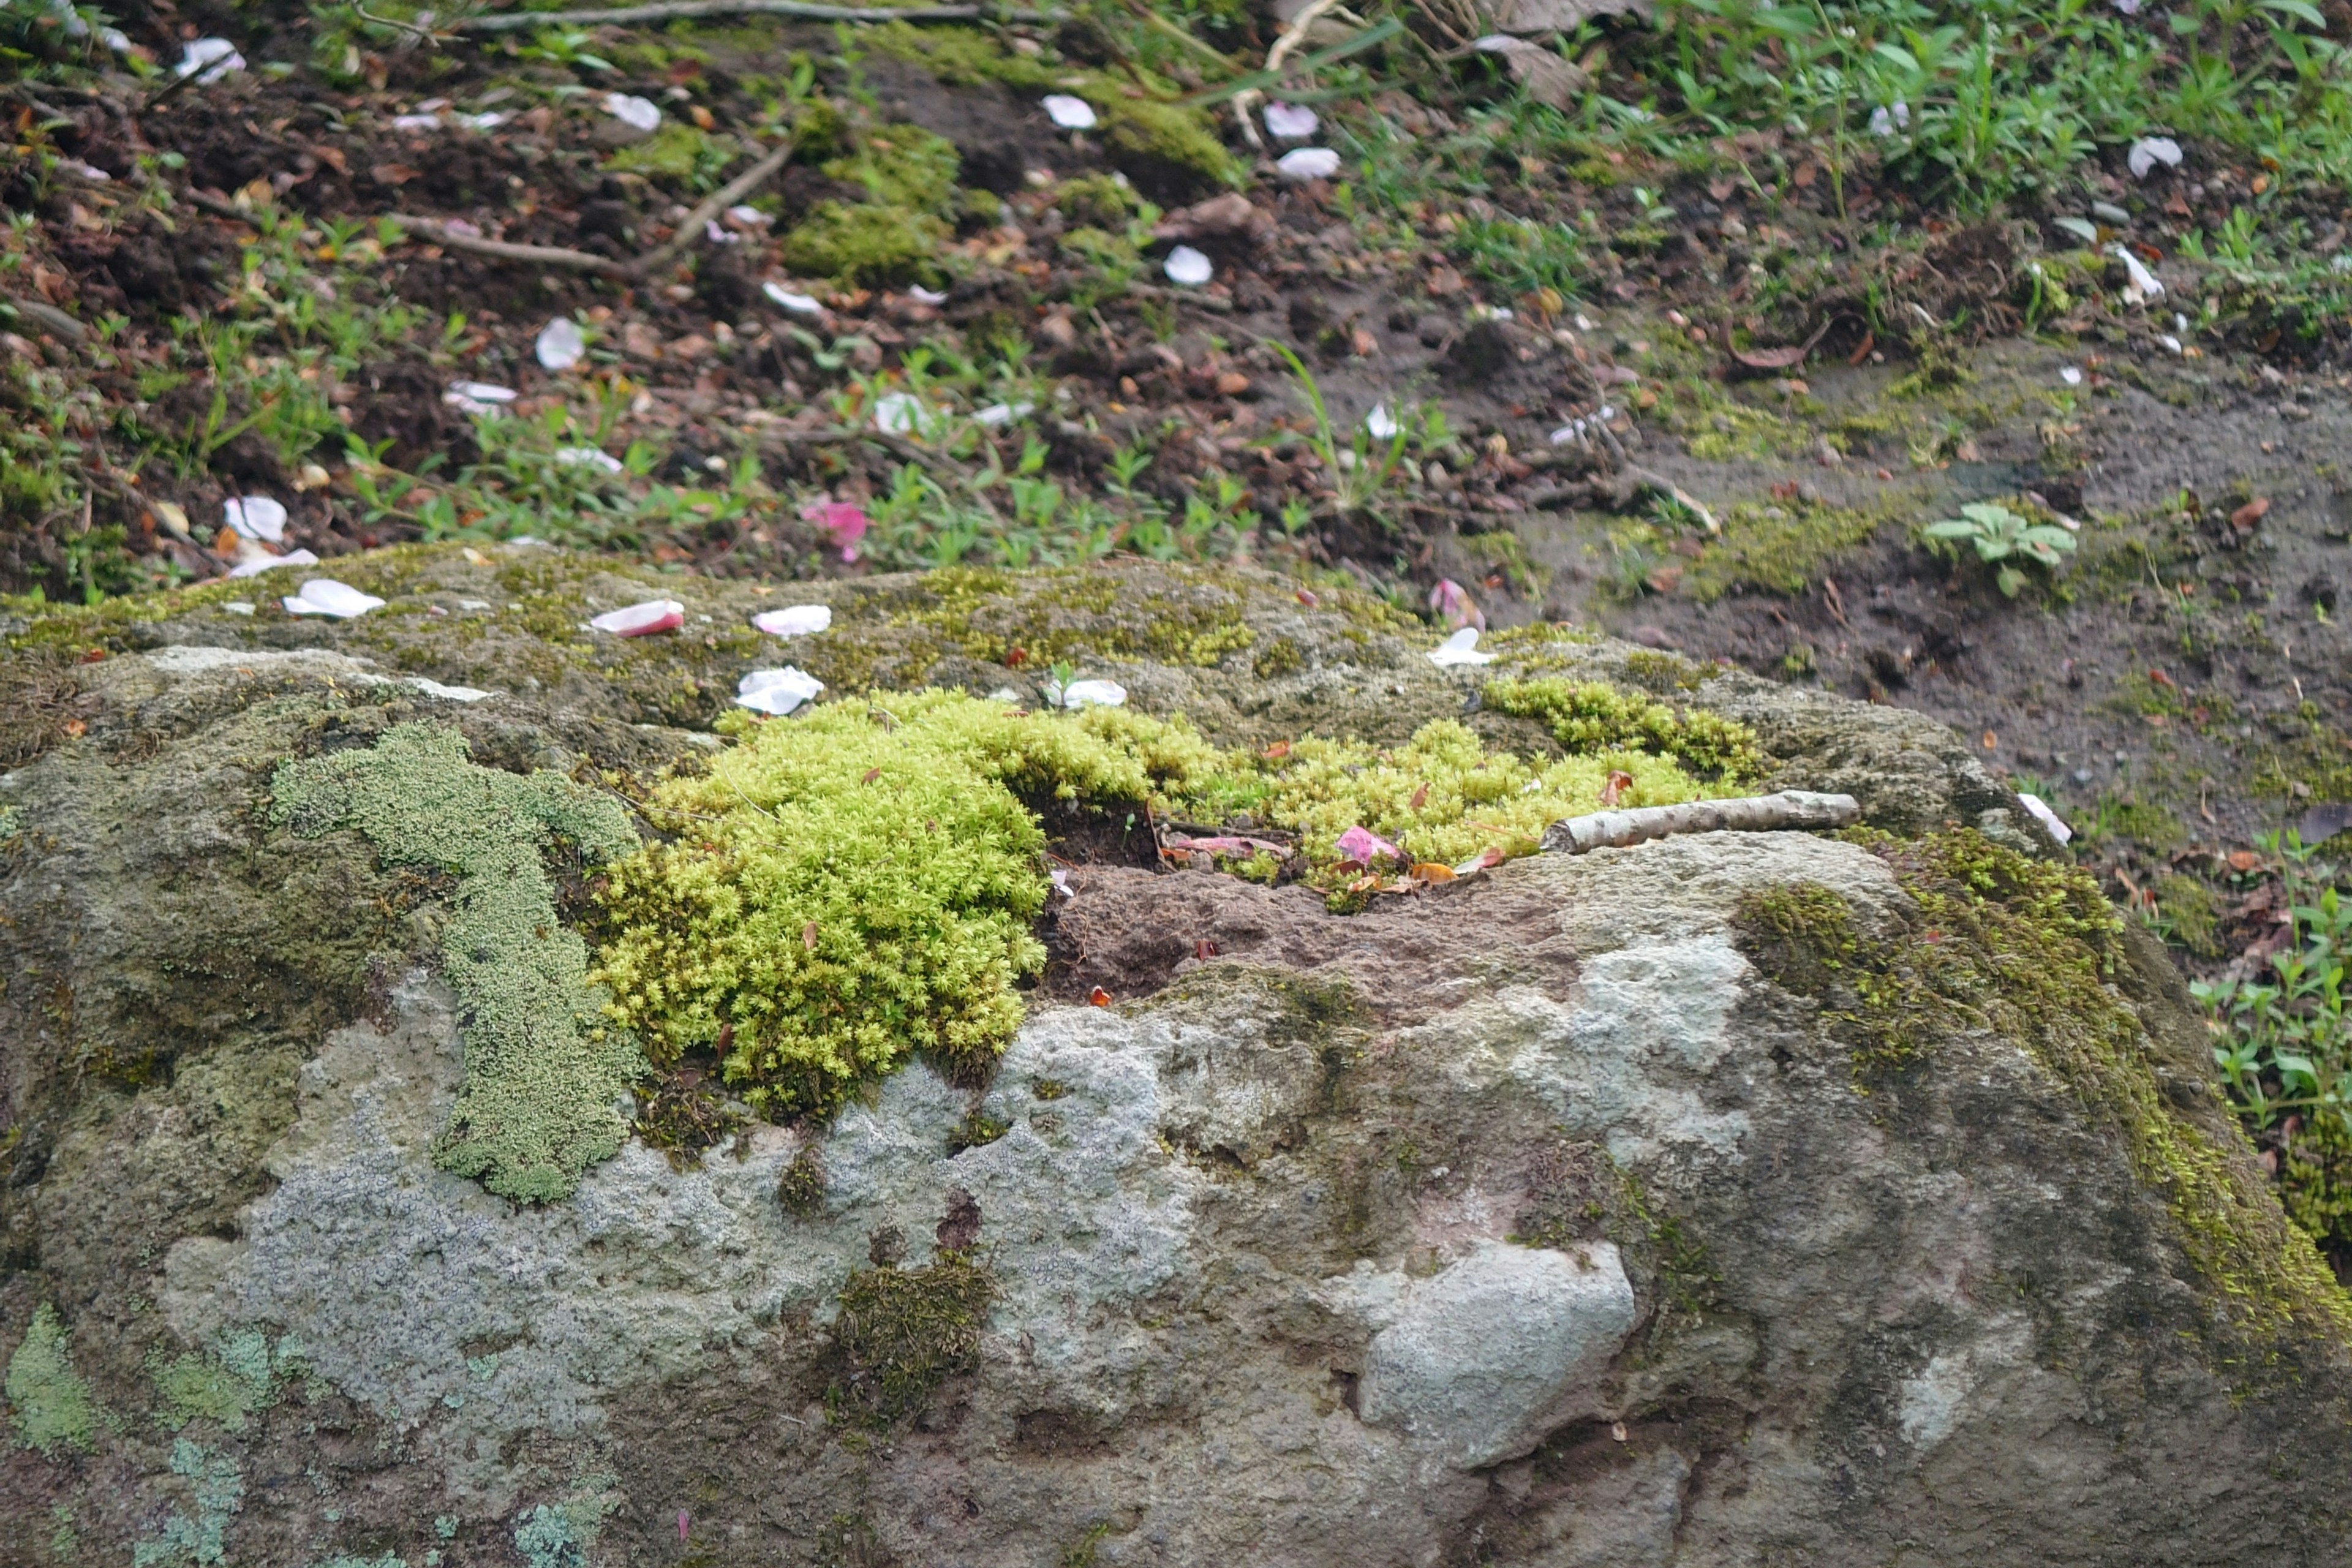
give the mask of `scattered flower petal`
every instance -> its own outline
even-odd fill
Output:
[[[755,629],[766,634],[786,638],[820,633],[828,629],[832,621],[831,606],[824,605],[802,605],[764,612],[753,616],[751,623]]]
[[[975,422],[982,426],[992,427],[1002,426],[1034,411],[1034,405],[1025,402],[1015,405],[999,402],[980,409],[972,416]]]
[[[715,220],[706,220],[705,235],[707,242],[715,245],[728,245],[740,243],[741,237],[730,229],[724,228]]]
[[[846,502],[825,501],[810,503],[800,514],[803,521],[814,522],[830,533],[845,563],[857,560],[856,544],[870,526],[870,521],[861,507]]]
[[[1874,109],[1869,121],[1869,128],[1874,134],[1882,138],[1889,138],[1907,131],[1910,124],[1910,112],[1906,102],[1897,100],[1892,104]]]
[[[1075,898],[1075,890],[1069,886],[1068,872],[1061,868],[1054,868],[1049,870],[1049,877],[1058,895],[1065,899]]]
[[[1483,613],[1470,594],[1453,579],[1443,579],[1429,592],[1430,609],[1455,628],[1471,627],[1483,630],[1486,625]]]
[[[1467,626],[1455,632],[1436,648],[1430,651],[1427,656],[1431,662],[1442,668],[1467,665],[1482,665],[1492,661],[1498,656],[1477,650],[1475,646],[1480,635],[1479,627]]]
[[[764,284],[762,291],[768,299],[786,310],[800,314],[815,315],[824,314],[825,307],[819,300],[813,297],[790,291],[778,283],[771,281]]]
[[[1105,679],[1090,679],[1073,681],[1065,688],[1049,685],[1047,694],[1053,705],[1074,710],[1090,706],[1124,706],[1128,695],[1124,688],[1117,682]]]
[[[1337,841],[1337,847],[1343,858],[1369,866],[1376,858],[1384,857],[1393,860],[1402,860],[1405,858],[1401,847],[1360,826],[1353,826],[1340,835]]]
[[[1084,100],[1069,94],[1053,94],[1042,100],[1042,105],[1055,126],[1064,130],[1081,131],[1093,128],[1097,123],[1097,117],[1092,106]]]
[[[2029,814],[2043,826],[2056,842],[2063,846],[2071,840],[2074,831],[2048,805],[2033,794],[2020,792],[2018,798]]]
[[[2069,365],[2060,368],[2060,378],[2068,385],[2080,385],[2084,378],[2083,372],[2077,367]]]
[[[332,579],[313,579],[303,582],[299,595],[285,597],[280,601],[288,613],[299,616],[321,616],[342,619],[354,618],[383,605],[386,601]]]
[[[492,384],[467,381],[453,383],[445,393],[443,401],[446,405],[473,416],[488,416],[501,413],[504,405],[515,400],[517,394],[514,389]]]
[[[909,297],[918,302],[930,306],[936,306],[945,303],[949,296],[946,292],[933,290],[917,283],[909,287],[908,292]]]
[[[1192,247],[1180,245],[1171,251],[1166,258],[1163,268],[1165,276],[1171,281],[1187,287],[1207,283],[1214,270],[1211,260],[1205,254]]]
[[[1277,171],[1287,180],[1302,182],[1329,178],[1338,173],[1341,164],[1340,155],[1334,150],[1319,147],[1298,148],[1284,154],[1276,163]]]
[[[1319,124],[1318,117],[1310,107],[1273,101],[1265,108],[1263,118],[1267,132],[1279,140],[1293,141],[1302,140],[1314,134]]]
[[[2176,169],[2182,163],[2182,151],[2176,140],[2167,137],[2148,137],[2135,141],[2127,153],[2127,165],[2135,178],[2145,179],[2158,163]]]
[[[175,68],[175,75],[184,78],[202,72],[198,79],[201,82],[210,83],[229,73],[244,69],[247,62],[229,40],[216,37],[203,37],[188,41],[184,47],[184,58]]]
[[[1385,404],[1375,404],[1367,415],[1364,423],[1367,432],[1377,440],[1391,440],[1399,434],[1401,426]]]
[[[2144,300],[2162,297],[2166,288],[2131,250],[2120,244],[2110,247],[2110,253],[2124,261],[2131,287]]]
[[[674,629],[683,625],[685,616],[684,606],[677,601],[663,598],[605,613],[592,618],[588,625],[594,629],[629,637],[640,637]]]
[[[650,132],[657,129],[662,121],[662,112],[656,105],[643,97],[613,92],[607,94],[603,101],[603,107],[608,114],[642,132]]]
[[[421,132],[437,129],[441,123],[438,115],[411,113],[395,116],[392,121],[392,128],[397,132]]]
[[[478,132],[486,132],[506,123],[510,117],[502,111],[491,110],[472,114],[462,114],[457,117],[458,123]]]
[[[890,392],[877,399],[873,411],[873,423],[875,427],[887,433],[905,436],[918,434],[923,422],[924,407],[919,397],[908,392]]]
[[[445,685],[423,677],[409,677],[406,683],[420,691],[441,700],[470,703],[484,700],[494,694],[490,691],[468,687]]]
[[[747,227],[764,226],[772,222],[771,216],[750,205],[737,205],[727,209],[725,216],[732,222]]]
[[[2052,220],[2054,226],[2062,229],[2080,239],[2086,245],[2095,245],[2098,238],[2098,226],[2091,220],[2073,216],[2063,216]]]
[[[568,318],[551,319],[538,334],[535,344],[536,356],[544,369],[558,373],[568,370],[578,364],[584,355],[585,348],[584,335],[578,325]]]
[[[265,496],[247,496],[227,500],[224,504],[225,521],[243,539],[277,542],[282,539],[289,516],[286,507],[275,499]]]
[[[242,560],[226,574],[230,578],[247,578],[282,567],[318,563],[319,558],[308,549],[299,548],[281,555],[259,554]]]
[[[777,716],[786,716],[815,700],[825,689],[824,682],[793,666],[781,668],[751,670],[739,680],[737,705]]]
[[[557,463],[565,466],[583,466],[593,468],[606,473],[617,475],[625,471],[625,466],[622,461],[599,448],[588,447],[564,447],[557,449],[553,455]]]

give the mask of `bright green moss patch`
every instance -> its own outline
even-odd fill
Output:
[[[591,864],[615,858],[637,844],[626,814],[618,805],[545,771],[524,777],[473,764],[462,736],[437,726],[408,723],[387,731],[375,745],[287,763],[273,782],[277,818],[305,837],[352,827],[366,835],[387,862],[454,873],[459,882],[443,942],[444,972],[464,1007],[466,1075],[448,1129],[435,1147],[436,1163],[518,1201],[549,1201],[571,1193],[583,1169],[616,1152],[627,1130],[614,1104],[644,1066],[636,1047],[623,1033],[597,1025],[600,998],[588,984],[586,945],[560,921],[544,858],[561,843]]]
[[[871,286],[905,281],[923,274],[949,228],[945,222],[930,215],[893,208],[827,201],[820,203],[784,238],[780,256],[786,268],[802,276],[832,278],[849,283]]]
[[[50,1458],[64,1450],[92,1451],[100,1413],[86,1382],[75,1371],[68,1350],[66,1331],[54,1307],[45,1302],[36,1310],[25,1338],[10,1358],[0,1391],[5,1391],[20,1443]]]
[[[1643,751],[1671,759],[1685,767],[1732,784],[1764,773],[1767,760],[1748,727],[1702,709],[1679,713],[1669,705],[1596,681],[1573,682],[1555,678],[1492,680],[1484,690],[1484,705],[1499,711],[1539,720],[1568,752],[1588,753],[1602,749]]]
[[[992,1274],[959,1254],[944,1254],[931,1266],[915,1268],[880,1268],[855,1272],[842,1289],[830,1355],[835,1370],[824,1398],[835,1421],[884,1430],[919,1412],[947,1378],[975,1369],[986,1315],[997,1291]]]
[[[1791,499],[1759,504],[1745,502],[1733,506],[1723,519],[1721,536],[1708,541],[1683,581],[1684,589],[1701,602],[1709,602],[1737,588],[1752,587],[1786,595],[1805,593],[1832,557],[1869,542],[1885,520],[1882,514]]]
[[[1858,1073],[1866,1079],[1930,1058],[1938,1041],[1957,1031],[1988,1030],[2017,1044],[2117,1137],[2140,1181],[2164,1198],[2184,1252],[2204,1287],[2216,1327],[2231,1335],[2266,1335],[2292,1326],[2352,1343],[2352,1306],[2305,1233],[2281,1213],[2242,1141],[2224,1124],[2192,1121],[2164,1096],[2141,1019],[2110,983],[2124,962],[2122,924],[2086,871],[2028,858],[1964,829],[1906,842],[1866,833],[1855,836],[1892,866],[1913,907],[1904,933],[1864,938],[1834,892],[1805,885],[1743,896],[1734,921],[1735,938],[1759,969],[1788,988],[1815,996],[1834,1026],[1851,1027]]]
[[[1076,717],[1028,715],[958,694],[927,691],[823,706],[805,718],[758,725],[704,777],[672,781],[647,805],[656,826],[675,837],[615,868],[602,899],[606,932],[596,978],[613,991],[612,1016],[642,1034],[657,1066],[707,1047],[750,1103],[772,1111],[829,1109],[861,1078],[890,1072],[920,1048],[969,1063],[993,1059],[1022,1017],[1014,983],[1042,966],[1044,952],[1028,928],[1045,904],[1044,835],[1032,808],[1135,810],[1215,757],[1187,728],[1111,709]]]
[[[1470,860],[1492,847],[1510,858],[1534,852],[1545,828],[1559,819],[1597,810],[1612,772],[1629,774],[1633,783],[1620,785],[1619,805],[1671,805],[1705,796],[1707,789],[1673,761],[1622,743],[1571,748],[1571,755],[1549,763],[1486,749],[1473,731],[1448,719],[1425,725],[1402,747],[1384,751],[1352,742],[1304,739],[1264,765],[1263,815],[1266,820],[1299,833],[1308,860],[1322,866],[1340,859],[1335,840],[1350,826],[1362,826],[1395,842],[1417,861],[1452,863]]]

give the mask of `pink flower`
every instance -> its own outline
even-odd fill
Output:
[[[824,501],[812,503],[802,510],[803,520],[815,523],[830,533],[845,562],[855,562],[858,557],[856,543],[869,528],[869,519],[860,507],[846,502]]]
[[[1483,613],[1467,591],[1452,579],[1442,579],[1433,587],[1428,597],[1431,610],[1454,628],[1474,626],[1483,631],[1487,625]]]
[[[1369,865],[1377,858],[1382,857],[1401,861],[1404,858],[1402,849],[1360,826],[1349,827],[1339,838],[1336,845],[1343,858]]]

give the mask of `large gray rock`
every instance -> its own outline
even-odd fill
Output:
[[[1983,840],[1916,834],[2004,808],[1962,746],[1913,721],[1717,676],[1699,693],[1777,739],[1787,784],[1861,786],[1888,839],[1717,834],[1513,864],[1436,893],[1338,916],[1305,890],[1103,865],[1076,871],[1026,1024],[984,1085],[910,1065],[829,1121],[751,1128],[693,1162],[631,1142],[557,1204],[515,1205],[431,1161],[463,1073],[464,1020],[433,963],[448,889],[379,859],[359,835],[290,836],[261,810],[276,762],[419,718],[460,728],[493,765],[649,768],[709,743],[647,706],[656,673],[546,663],[488,634],[479,663],[373,644],[140,656],[138,622],[81,678],[79,734],[5,776],[0,909],[0,1355],[8,1356],[0,1562],[267,1564],[1091,1563],[1564,1564],[2333,1563],[2347,1556],[2347,1305],[2293,1237],[2201,1073],[2201,1027],[2159,952],[2122,934],[2095,939],[2108,969],[2060,994],[2039,986],[2078,951],[2054,933],[2028,953],[1921,920],[1922,899],[1978,899],[1987,931],[2030,903],[1938,881],[1932,856]],[[1254,741],[1258,691],[1341,715],[1461,712],[1466,689],[1386,634],[1314,644],[1283,594],[1242,587],[1249,624],[1299,636],[1304,667],[1266,674],[1130,658],[1120,677]],[[1758,917],[1797,889],[1851,922],[1842,964],[1960,965],[1925,1005],[1875,1014],[1818,952],[1775,942]],[[1655,670],[1610,644],[1577,645],[1576,669],[1621,680]],[[194,615],[171,641],[237,650],[238,626]]]

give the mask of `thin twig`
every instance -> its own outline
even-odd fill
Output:
[[[0,301],[32,321],[72,343],[79,344],[87,339],[87,331],[81,322],[67,312],[45,302],[8,293],[0,293]]]
[[[626,281],[641,281],[667,268],[694,243],[720,211],[742,200],[788,163],[796,144],[788,140],[774,148],[741,175],[714,194],[681,220],[670,240],[634,259],[622,261],[575,249],[499,241],[454,230],[444,220],[397,214],[389,215],[393,221],[417,231],[446,247],[497,259],[592,272]]]
[[[455,33],[498,33],[545,26],[593,26],[723,16],[770,15],[811,20],[864,23],[989,19],[1013,22],[1061,21],[1066,14],[1053,10],[1033,11],[971,4],[919,5],[900,8],[812,4],[805,0],[660,0],[656,3],[612,8],[546,12],[504,12],[459,19],[447,26]]]
[[[1541,847],[1546,853],[1582,854],[1598,847],[1624,847],[1672,835],[1721,831],[1811,830],[1848,826],[1860,818],[1860,805],[1852,795],[1790,790],[1771,795],[1706,800],[1672,805],[1606,811],[1553,823],[1542,836]]]

